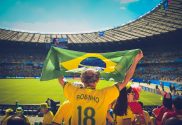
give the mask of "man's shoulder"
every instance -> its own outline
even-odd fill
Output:
[[[48,111],[45,115],[46,116],[53,116],[53,112],[52,111]]]
[[[176,113],[174,112],[166,112],[166,116],[167,118],[171,117],[175,117],[176,115]]]

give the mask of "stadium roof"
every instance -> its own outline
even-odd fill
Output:
[[[74,34],[46,34],[34,33],[24,32],[14,31],[10,30],[0,29],[0,40],[13,41],[28,42],[49,43],[52,41],[52,38],[67,38],[69,43],[77,44],[78,43],[95,43],[123,41],[129,40],[133,40],[143,38],[150,36],[153,36],[159,34],[177,30],[178,29],[182,29],[182,0],[173,0],[169,5],[167,10],[164,9],[162,4],[157,7],[149,13],[142,17],[132,22],[125,25],[104,31],[104,35],[102,36],[98,36],[99,32],[86,33]]]

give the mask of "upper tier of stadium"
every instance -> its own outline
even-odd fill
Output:
[[[0,29],[0,40],[3,41],[13,41],[28,42],[49,43],[52,41],[52,38],[66,38],[68,39],[68,43],[74,44],[81,43],[89,43],[116,42],[120,42],[128,40],[136,40],[142,38],[144,38],[161,34],[173,31],[180,29],[182,29],[182,0],[173,0],[169,5],[167,10],[164,10],[162,3],[150,12],[134,21],[124,25],[111,29],[104,31],[104,36],[100,37],[98,35],[99,32],[86,33],[74,34],[49,34],[33,33],[17,31],[10,30]]]

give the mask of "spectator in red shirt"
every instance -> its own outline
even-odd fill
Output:
[[[157,108],[156,107],[153,111],[153,115],[155,116],[156,120],[156,125],[160,125],[163,123],[161,123],[164,113],[168,112],[172,112],[173,111],[172,106],[172,97],[171,93],[165,93],[164,96],[163,101],[163,105],[161,107]]]
[[[173,103],[174,107],[174,111],[172,112],[166,112],[163,117],[162,120],[162,124],[164,125],[167,119],[172,118],[170,117],[175,117],[177,119],[182,120],[182,98],[178,97],[174,99]]]

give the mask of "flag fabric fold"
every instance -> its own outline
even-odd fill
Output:
[[[51,47],[45,60],[44,63],[40,80],[43,81],[54,79],[55,79],[61,76],[68,76],[75,72],[76,73],[80,73],[86,69],[89,68],[99,69],[101,76],[101,78],[108,80],[112,78],[117,82],[122,82],[135,57],[141,50],[139,49],[112,52],[102,53],[88,53],[76,51],[69,50],[55,47]],[[103,65],[99,64],[103,63]]]

